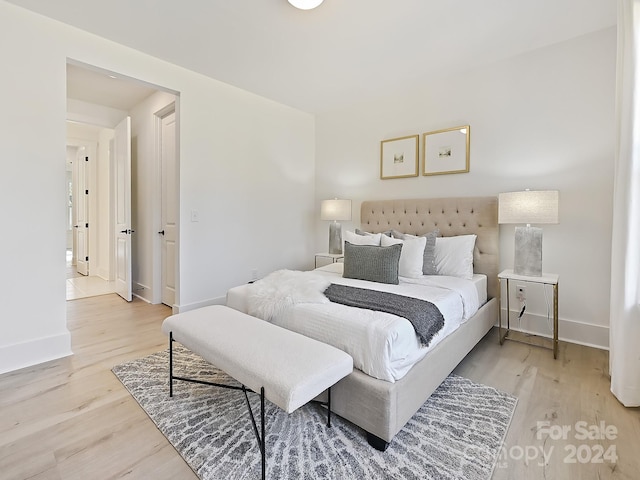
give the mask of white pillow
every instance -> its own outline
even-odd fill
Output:
[[[438,274],[463,278],[472,279],[473,273],[473,252],[477,235],[461,235],[450,237],[437,237],[435,248],[435,263]]]
[[[381,238],[381,246],[388,246],[396,244],[403,244],[399,262],[399,276],[414,278],[422,277],[423,273],[423,259],[426,242],[426,237],[417,237],[409,235],[405,235],[404,240],[393,238],[383,235]]]
[[[350,231],[344,231],[344,240],[352,244],[357,245],[367,245],[380,246],[380,239],[381,235],[380,233],[374,234],[359,235],[354,232]]]

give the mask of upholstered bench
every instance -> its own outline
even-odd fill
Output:
[[[331,418],[330,387],[353,371],[353,359],[346,353],[334,347],[277,326],[225,306],[215,305],[169,316],[163,323],[162,329],[169,337],[170,354],[169,363],[170,396],[173,396],[173,380],[181,380],[240,390],[244,392],[257,439],[260,446],[262,465],[262,479],[266,477],[266,467],[264,405],[265,398],[289,414],[327,390],[328,426]],[[238,381],[243,387],[224,385],[173,375],[173,341],[177,341]],[[261,432],[259,434],[247,395],[247,389],[260,394],[261,402]]]

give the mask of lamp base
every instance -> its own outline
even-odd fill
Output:
[[[335,221],[332,223],[330,223],[329,232],[329,254],[342,254],[342,245],[341,224]]]
[[[534,276],[538,277],[542,275],[542,228],[527,226],[525,227],[515,227],[515,248],[514,271],[515,275]]]

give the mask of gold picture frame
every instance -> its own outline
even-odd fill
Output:
[[[422,134],[423,138],[423,175],[438,175],[470,172],[470,126],[468,125],[461,126],[438,130]]]
[[[419,175],[419,135],[412,135],[381,141],[380,152],[380,178],[385,179],[415,177]]]

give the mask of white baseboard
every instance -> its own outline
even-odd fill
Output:
[[[152,304],[152,302],[148,299],[138,294],[134,292],[133,291],[132,296],[137,298],[149,304]]]
[[[148,303],[152,304],[153,302],[151,297],[152,293],[150,287],[146,285],[142,284],[138,282],[132,282],[132,295]]]
[[[110,281],[109,275],[109,271],[107,269],[103,268],[98,268],[97,275],[97,276],[106,281]]]
[[[199,308],[212,305],[226,305],[226,295],[221,297],[213,298],[202,301],[189,304],[181,305],[173,305],[173,313],[180,313]]]
[[[73,354],[71,347],[71,337],[69,332],[53,336],[45,337],[25,342],[0,347],[0,374],[16,370],[49,361],[68,356]]]
[[[559,340],[605,350],[609,349],[609,326],[596,325],[578,321],[559,318],[558,323],[558,336]],[[519,312],[512,310],[510,326],[512,330],[528,333],[550,338],[553,338],[553,317],[548,321],[547,316],[525,312],[520,322],[517,319]],[[503,328],[505,325],[506,309],[502,309],[503,319]]]

